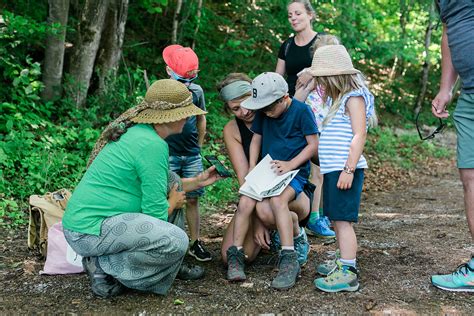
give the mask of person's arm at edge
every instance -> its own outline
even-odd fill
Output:
[[[441,64],[442,72],[441,79],[440,88],[438,93],[432,102],[432,111],[433,115],[439,118],[447,118],[449,114],[446,109],[446,105],[448,104],[452,97],[452,90],[455,83],[458,75],[452,63],[450,48],[449,49],[447,34],[447,26],[443,23],[443,30],[441,44],[441,49],[442,57]]]
[[[231,163],[236,174],[238,180],[240,186],[245,182],[244,178],[248,173],[249,168],[249,164],[245,155],[240,137],[236,121],[233,119],[226,124],[223,131],[224,141]]]

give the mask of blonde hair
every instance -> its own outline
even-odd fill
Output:
[[[321,99],[326,103],[329,96],[332,100],[328,113],[323,121],[323,126],[326,126],[334,117],[340,106],[343,96],[352,91],[367,87],[364,77],[360,74],[348,74],[343,75],[325,76],[318,77],[314,77],[316,86],[320,86],[323,88],[324,94]],[[375,127],[377,124],[377,117],[374,109],[373,115],[370,116],[368,123],[369,127]]]
[[[311,51],[311,55],[313,55],[316,50],[321,47],[329,45],[341,45],[341,41],[336,36],[332,35],[327,35],[323,34],[325,35],[319,35],[313,44],[310,50]]]
[[[292,3],[298,3],[303,4],[304,7],[307,13],[308,14],[312,15],[311,22],[312,24],[316,18],[316,13],[309,0],[291,0],[293,1],[289,1],[287,5],[287,9]]]

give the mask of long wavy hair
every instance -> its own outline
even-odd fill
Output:
[[[327,76],[315,77],[315,82],[316,86],[321,86],[325,94],[320,96],[326,104],[329,97],[330,97],[332,101],[328,113],[323,121],[323,126],[325,126],[333,119],[339,108],[343,97],[349,92],[363,88],[368,88],[364,77],[360,74],[350,74],[348,75],[341,75]],[[373,127],[377,125],[377,117],[375,111],[374,111],[373,115],[369,117],[369,127]]]

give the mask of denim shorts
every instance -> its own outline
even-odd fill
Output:
[[[203,167],[202,160],[200,155],[196,155],[192,156],[169,156],[169,168],[183,178],[190,178],[196,176],[203,171]],[[193,191],[185,193],[187,198],[196,198],[204,195],[204,187]]]
[[[324,174],[323,189],[323,205],[324,215],[328,217],[332,221],[340,221],[357,222],[364,179],[364,169],[356,169],[355,171],[351,189],[347,190],[341,190],[337,188],[337,182],[342,171],[336,171]]]
[[[453,115],[457,134],[457,165],[459,169],[468,168],[474,168],[474,94],[470,94],[462,93],[458,99],[457,105]]]

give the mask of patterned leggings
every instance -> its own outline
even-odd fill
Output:
[[[163,221],[148,215],[140,213],[126,213],[111,217],[104,220],[101,227],[101,232],[99,236],[75,232],[65,229],[64,233],[67,241],[75,252],[84,257],[98,257],[100,266],[106,273],[112,276],[128,288],[165,295],[170,288],[178,272],[188,247],[188,237],[183,230],[184,222],[184,215],[182,210],[176,210],[170,218],[171,223]],[[170,178],[170,188],[180,178]]]

